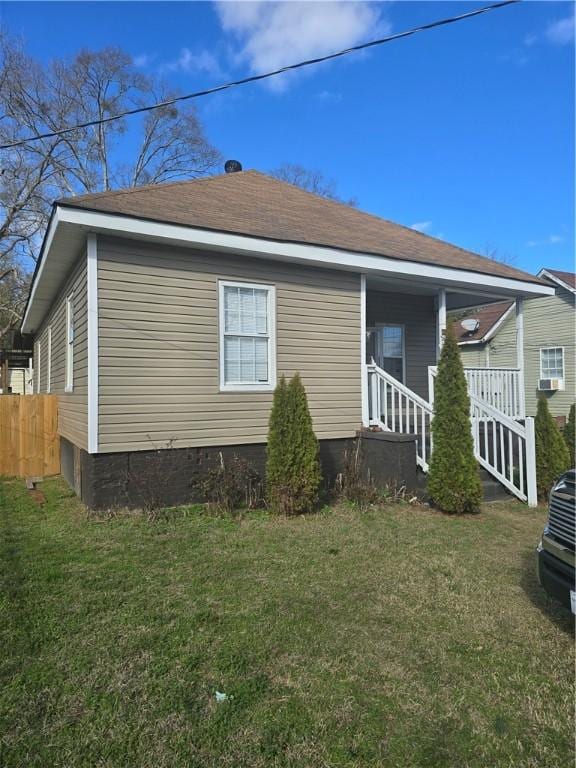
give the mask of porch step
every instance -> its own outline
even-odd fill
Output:
[[[514,498],[500,482],[487,472],[484,468],[480,467],[480,475],[483,491],[483,502],[490,502],[510,500]]]
[[[483,500],[485,503],[509,500],[514,498],[503,486],[484,469],[480,467],[480,476],[483,492]],[[424,500],[428,500],[427,489],[427,475],[419,468],[416,475],[417,486],[417,490]]]

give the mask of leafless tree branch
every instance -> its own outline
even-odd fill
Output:
[[[59,197],[189,177],[210,173],[220,164],[220,155],[207,139],[194,108],[188,105],[180,109],[168,108],[147,114],[129,128],[124,119],[68,133],[62,136],[9,150],[2,155],[0,167],[0,273],[16,267],[18,278],[2,280],[0,295],[0,329],[18,318],[30,266],[35,260],[41,237],[49,218],[52,201]],[[161,97],[175,95],[167,86],[148,78],[133,67],[130,56],[119,48],[106,48],[99,51],[81,50],[70,60],[57,59],[44,66],[28,55],[22,43],[0,29],[0,142],[7,144],[32,134],[42,133],[96,118],[104,118]]]

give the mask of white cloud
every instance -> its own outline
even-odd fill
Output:
[[[215,77],[222,77],[224,73],[215,55],[211,52],[207,50],[202,50],[198,52],[194,52],[188,48],[184,47],[177,58],[164,64],[161,68],[162,71],[171,72],[178,71],[187,73],[202,72]]]
[[[530,240],[526,242],[526,246],[530,248],[543,246],[560,244],[564,242],[565,238],[559,235],[555,234],[550,234],[547,238],[540,240]]]
[[[133,57],[133,65],[138,68],[142,68],[147,66],[151,61],[153,57],[149,55],[144,53]]]
[[[342,101],[342,94],[338,92],[334,92],[326,90],[322,90],[315,96],[319,101],[328,104],[334,104],[338,103]]]
[[[322,2],[293,2],[289,0],[278,2],[253,1],[249,2],[228,2],[219,0],[215,5],[223,30],[235,37],[240,46],[237,56],[237,62],[247,62],[253,74],[280,68],[288,64],[331,53],[385,33],[391,28],[382,18],[380,8],[373,2],[336,2],[329,0]],[[287,85],[287,76],[283,75],[269,81],[269,86],[276,90],[283,90]]]
[[[572,15],[552,22],[548,25],[545,33],[548,40],[550,42],[557,45],[563,45],[571,43],[574,39],[575,35],[575,17]]]
[[[432,221],[421,221],[423,222],[418,222],[411,225],[410,228],[417,231],[421,232],[425,232],[429,230],[432,225]]]

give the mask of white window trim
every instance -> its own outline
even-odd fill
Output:
[[[37,372],[36,373],[36,392],[37,394],[41,393],[41,342],[39,339],[36,343]]]
[[[402,328],[402,375],[403,379],[402,383],[406,384],[406,331],[405,324],[401,323],[396,323],[388,322],[384,323],[378,322],[374,325],[375,329],[388,327],[397,328]],[[391,359],[397,359],[396,357]]]
[[[52,355],[52,328],[50,324],[47,331],[47,383],[46,392],[49,394],[51,391],[51,377]]]
[[[540,347],[539,351],[540,373],[540,379],[558,379],[563,381],[565,377],[565,348],[562,346],[549,346],[545,347]],[[543,371],[542,360],[542,353],[546,351],[555,350],[559,349],[562,353],[562,376],[558,377],[553,377],[548,375],[544,375]]]
[[[65,362],[65,392],[69,393],[73,392],[74,376],[74,345],[75,339],[70,340],[71,320],[73,317],[73,306],[74,294],[72,293],[66,297],[66,322],[65,339],[66,343]],[[72,316],[71,313],[71,306],[72,308]]]
[[[219,388],[221,392],[267,392],[275,390],[277,377],[276,370],[276,293],[274,285],[239,281],[218,280],[219,334],[218,340],[219,348]],[[224,330],[225,326],[224,313],[224,290],[227,287],[252,288],[262,290],[267,290],[268,334],[268,363],[269,381],[265,384],[241,384],[235,383],[231,384],[225,382],[224,354]]]

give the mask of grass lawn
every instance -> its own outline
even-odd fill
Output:
[[[255,513],[238,522],[212,517],[198,509],[180,510],[168,520],[149,522],[133,514],[108,520],[92,519],[59,479],[43,484],[46,503],[39,506],[16,480],[0,485],[0,767],[151,767],[336,766],[561,767],[573,764],[573,650],[571,617],[544,595],[535,581],[533,554],[546,514],[514,503],[487,506],[477,518],[457,519],[401,504],[362,513],[342,506],[311,517],[286,520]],[[215,690],[231,695],[228,701],[217,703]]]

